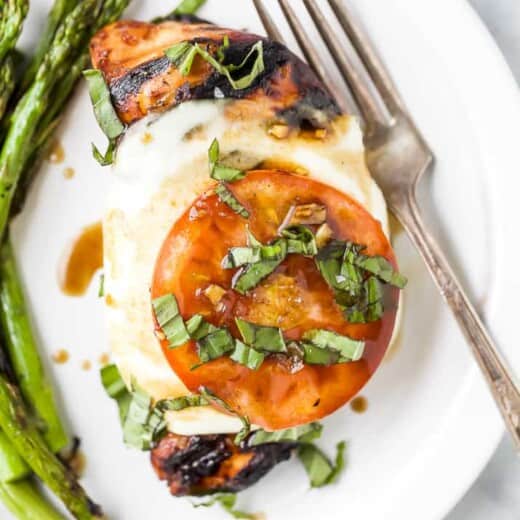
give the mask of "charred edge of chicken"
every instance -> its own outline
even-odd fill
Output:
[[[282,97],[284,93],[272,87],[283,67],[289,67],[292,82],[298,95],[295,102],[279,111],[278,116],[293,126],[309,126],[314,129],[322,126],[324,117],[330,120],[340,114],[340,109],[328,91],[318,79],[309,67],[283,45],[273,41],[262,39],[264,43],[264,59],[265,69],[247,89],[233,90],[226,77],[214,71],[199,84],[192,86],[187,82],[177,89],[172,99],[171,107],[190,100],[214,99],[216,91],[220,90],[225,99],[244,99],[252,96],[257,92],[262,91],[271,98]],[[117,109],[124,112],[130,98],[137,95],[146,83],[156,77],[167,73],[172,66],[168,58],[164,56],[143,63],[111,82],[109,86],[113,100]],[[225,64],[242,62],[253,44],[262,38],[244,33],[243,40],[233,39],[225,54]],[[216,46],[220,46],[220,41],[204,38],[191,41]],[[250,59],[249,67],[253,64],[254,59]],[[242,72],[247,75],[247,67]],[[158,105],[157,109],[164,109]]]
[[[245,442],[238,446],[233,443],[234,436],[226,435],[182,436],[170,433],[160,441],[151,454],[151,462],[159,478],[166,481],[171,493],[176,496],[212,494],[218,492],[238,492],[254,484],[277,464],[290,458],[296,444],[286,442],[265,444],[249,448]]]

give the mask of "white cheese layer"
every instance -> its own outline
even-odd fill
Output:
[[[104,221],[105,294],[110,346],[123,377],[128,381],[132,378],[155,399],[170,398],[190,393],[169,366],[154,335],[149,291],[157,254],[170,228],[186,209],[209,185],[207,150],[214,138],[219,139],[221,154],[245,169],[263,161],[289,163],[300,171],[353,197],[381,222],[383,229],[388,233],[387,209],[383,196],[366,169],[361,131],[355,118],[344,116],[337,121],[324,139],[312,139],[295,136],[280,139],[270,136],[265,122],[245,120],[237,116],[233,101],[189,101],[157,118],[145,118],[131,127],[120,144],[112,174]],[[177,412],[168,412],[169,431],[184,435],[237,432],[241,427],[240,420],[207,407],[200,407]]]

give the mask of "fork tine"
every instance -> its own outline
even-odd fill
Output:
[[[355,110],[353,101],[348,102],[343,96],[339,94],[339,90],[334,81],[326,70],[318,53],[314,46],[310,40],[307,33],[287,0],[278,0],[279,4],[299,45],[308,63],[312,68],[325,86],[328,88],[343,112],[350,112]]]
[[[313,20],[339,69],[343,77],[350,87],[358,105],[366,121],[368,126],[387,126],[390,122],[387,113],[382,109],[376,98],[370,90],[370,86],[361,75],[360,69],[347,55],[342,45],[334,36],[334,30],[327,20],[314,0],[303,0],[304,4]]]
[[[263,4],[262,0],[253,0],[253,3],[263,25],[269,38],[284,44],[284,40],[280,32]]]
[[[404,104],[392,80],[376,51],[368,36],[345,6],[343,0],[328,0],[329,5],[349,38],[353,46],[357,52],[375,84],[382,98],[391,112],[400,111],[405,111]]]

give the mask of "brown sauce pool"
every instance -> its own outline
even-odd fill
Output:
[[[100,221],[83,229],[78,237],[74,240],[63,261],[59,274],[59,285],[63,293],[69,296],[81,296],[86,292],[96,271],[103,266],[103,245],[102,226]]]
[[[358,396],[352,400],[350,404],[351,408],[355,413],[359,413],[360,414],[365,412],[368,408],[368,401],[365,397],[361,396]]]
[[[65,157],[65,153],[64,149],[62,145],[58,140],[53,145],[49,152],[47,156],[48,161],[53,164],[60,164],[64,161]]]

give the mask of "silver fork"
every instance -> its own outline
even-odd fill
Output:
[[[341,0],[327,0],[330,6],[358,56],[359,62],[352,60],[334,34],[334,30],[315,0],[302,0],[353,96],[365,124],[365,136],[366,158],[369,170],[382,189],[390,209],[405,229],[427,266],[442,295],[452,311],[484,375],[516,448],[520,453],[520,390],[513,380],[513,376],[455,275],[443,253],[427,229],[421,217],[416,200],[416,188],[423,175],[433,164],[433,154],[415,125],[383,64],[366,34]],[[320,61],[319,54],[288,0],[277,0],[308,62],[322,80],[333,92],[341,108],[349,104],[335,91],[333,82]],[[269,35],[273,39],[280,41],[282,37],[262,1],[252,0]]]

